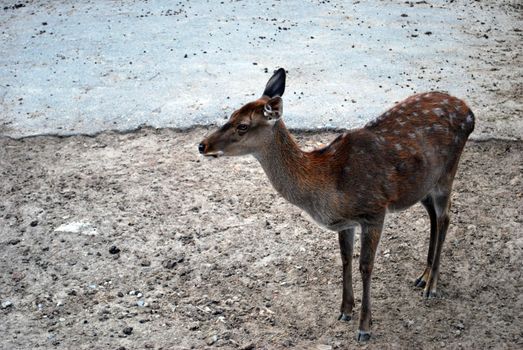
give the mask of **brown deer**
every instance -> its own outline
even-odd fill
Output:
[[[371,315],[370,287],[375,255],[386,213],[405,209],[420,201],[430,216],[430,240],[426,267],[414,284],[424,289],[424,298],[435,298],[438,279],[441,253],[449,222],[450,195],[460,156],[468,137],[474,128],[474,115],[464,102],[445,93],[431,92],[414,95],[399,103],[363,128],[347,131],[325,147],[308,152],[301,151],[282,121],[283,102],[281,97],[284,93],[286,76],[285,69],[278,69],[269,80],[261,98],[247,104],[233,113],[226,124],[199,143],[199,152],[207,156],[235,156],[251,154],[259,161],[275,189],[287,200],[304,210],[321,225],[338,233],[343,269],[343,287],[340,320],[350,321],[354,305],[352,282],[352,259],[355,226],[361,226],[361,250],[359,260],[363,286],[362,302],[357,341],[367,341],[370,337]]]

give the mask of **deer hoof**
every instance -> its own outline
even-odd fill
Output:
[[[437,294],[436,291],[434,291],[424,290],[423,295],[424,298],[427,299],[433,299],[437,298]]]
[[[422,288],[424,288],[426,284],[426,280],[425,282],[422,277],[420,277],[415,280],[415,287]]]
[[[357,341],[360,342],[364,342],[369,341],[371,337],[370,332],[369,332],[358,330],[357,337]]]
[[[342,312],[339,316],[338,319],[338,320],[342,321],[346,321],[347,322],[351,320],[352,319],[351,315],[346,314]]]

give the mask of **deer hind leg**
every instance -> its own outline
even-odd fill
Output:
[[[438,228],[436,210],[434,206],[434,201],[431,195],[427,195],[421,202],[427,211],[429,215],[430,219],[430,239],[427,258],[427,264],[423,272],[415,281],[415,286],[420,288],[424,288],[429,278],[430,273],[433,262],[434,255],[437,238],[437,234]]]
[[[342,303],[341,304],[339,320],[346,321],[351,320],[354,306],[354,298],[352,284],[352,262],[354,239],[354,228],[349,228],[349,229],[341,231],[338,234],[341,256],[343,271]]]
[[[434,247],[432,263],[429,270],[428,280],[426,282],[423,295],[426,298],[432,298],[436,296],[437,285],[439,274],[439,269],[442,247],[445,240],[449,222],[450,198],[450,186],[449,186],[443,190],[440,189],[432,195],[434,207],[436,215],[437,236],[434,243],[433,242]]]

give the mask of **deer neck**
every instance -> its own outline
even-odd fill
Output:
[[[275,189],[286,199],[292,203],[300,205],[312,192],[313,187],[311,180],[315,177],[309,164],[307,153],[303,152],[296,143],[282,121],[278,120],[272,128],[270,137],[267,138],[267,142],[254,153]]]

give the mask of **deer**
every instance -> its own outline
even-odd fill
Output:
[[[342,300],[338,320],[350,322],[355,304],[352,283],[352,265],[355,229],[361,228],[360,241],[359,267],[362,283],[362,294],[357,341],[365,342],[371,339],[371,280],[377,248],[387,213],[404,210],[420,202],[428,213],[430,220],[430,236],[426,266],[414,283],[416,287],[423,289],[422,296],[427,299],[436,298],[442,248],[448,228],[452,186],[462,151],[469,136],[474,129],[475,116],[465,102],[444,92],[419,93],[407,98],[362,127],[346,131],[326,146],[308,152],[301,150],[283,122],[283,97],[286,81],[286,70],[277,69],[267,83],[261,97],[244,105],[233,113],[225,124],[202,140],[198,147],[200,154],[214,157],[252,155],[258,160],[275,190],[289,202],[303,210],[322,227],[337,232],[342,262]]]

